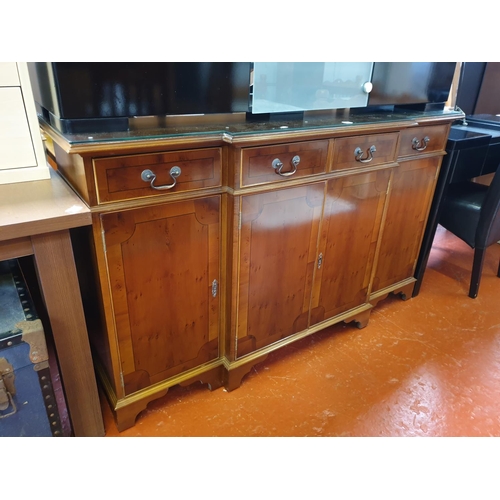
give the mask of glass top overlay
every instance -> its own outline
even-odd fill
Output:
[[[344,109],[327,112],[315,112],[298,117],[291,116],[283,117],[277,116],[267,120],[245,120],[245,114],[223,115],[199,115],[195,117],[187,117],[186,123],[182,123],[182,117],[143,117],[130,120],[129,131],[85,133],[67,133],[57,132],[68,144],[73,145],[149,140],[196,136],[214,136],[226,134],[233,137],[240,137],[266,133],[294,132],[318,129],[332,129],[394,122],[415,121],[426,119],[460,119],[464,116],[462,112],[447,108],[439,110],[425,111],[418,111],[407,109],[370,111],[363,107],[362,110],[350,109]],[[54,130],[43,118],[39,117],[42,123]],[[175,118],[180,118],[177,123]]]

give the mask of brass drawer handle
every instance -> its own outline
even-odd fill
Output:
[[[274,159],[272,163],[272,166],[275,170],[277,174],[284,177],[288,177],[296,173],[298,165],[300,164],[300,156],[297,155],[292,158],[291,162],[292,166],[292,170],[291,170],[287,172],[282,172],[282,169],[284,165],[278,158]]]
[[[372,161],[373,159],[373,153],[377,151],[375,145],[372,145],[367,151],[366,156],[367,157],[363,158],[363,150],[359,147],[356,148],[354,152],[356,162],[357,161],[363,163],[368,163]]]
[[[177,181],[177,177],[179,177],[181,173],[180,167],[175,166],[170,169],[170,175],[174,183],[168,185],[158,186],[154,186],[154,182],[156,178],[156,174],[148,169],[144,170],[141,174],[141,179],[146,182],[150,182],[151,189],[159,190],[163,190],[172,189],[176,185]]]
[[[422,141],[419,141],[417,137],[412,138],[412,148],[417,151],[424,151],[430,141],[429,137],[425,136]]]

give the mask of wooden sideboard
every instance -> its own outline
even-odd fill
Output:
[[[212,389],[225,385],[228,391],[237,388],[245,374],[274,350],[338,322],[353,322],[360,328],[367,325],[371,309],[391,292],[410,298],[415,281],[414,271],[451,123],[463,114],[444,111],[346,118],[302,126],[250,124],[195,132],[163,131],[152,136],[96,137],[87,140],[63,136],[45,124],[44,130],[53,140],[58,168],[92,210],[92,228],[81,228],[74,233],[74,245],[95,362],[121,431],[133,425],[139,412],[173,385],[203,381]]]

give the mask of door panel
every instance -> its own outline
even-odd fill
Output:
[[[438,156],[401,163],[394,171],[387,212],[384,224],[377,268],[373,283],[372,292],[378,291],[409,278],[413,277],[416,262],[431,202],[442,157]]]
[[[237,356],[242,356],[307,328],[311,289],[319,226],[323,203],[325,182],[313,185],[242,197],[241,206],[242,213],[240,238],[241,246],[240,256]]]
[[[220,200],[218,196],[202,200],[188,201],[101,215],[107,250],[107,259],[114,314],[126,393],[130,393],[183,372],[218,357],[219,296],[212,296],[212,280],[219,280],[219,252]]]
[[[390,169],[377,172],[328,180],[324,214],[321,226],[319,253],[321,260],[316,266],[311,309],[311,326],[367,302],[374,259],[390,175]]]

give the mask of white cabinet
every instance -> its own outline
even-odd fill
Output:
[[[26,63],[2,62],[0,66],[0,184],[37,180],[49,178],[49,171],[39,130],[38,121],[28,73]]]
[[[17,64],[10,62],[0,62],[0,87],[5,87],[20,86],[20,83],[17,68]]]

